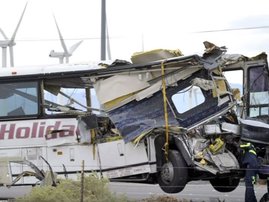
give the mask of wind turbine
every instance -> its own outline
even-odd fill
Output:
[[[61,44],[62,48],[63,48],[64,52],[54,52],[56,51],[52,50],[49,55],[51,57],[59,58],[60,65],[61,64],[62,64],[64,60],[64,58],[66,59],[66,63],[69,63],[69,57],[71,57],[73,52],[75,51],[82,42],[84,40],[82,40],[78,42],[72,46],[71,46],[69,50],[68,51],[65,43],[65,42],[61,33],[55,17],[54,15],[54,17],[55,23],[57,28]]]
[[[13,67],[14,65],[14,61],[13,46],[16,44],[15,41],[16,34],[20,25],[26,9],[27,5],[27,2],[26,4],[23,11],[19,21],[15,30],[11,38],[12,39],[9,39],[1,28],[0,27],[0,31],[2,35],[4,38],[4,40],[0,40],[0,46],[2,49],[2,67],[6,67],[7,63],[7,47],[9,47],[10,53],[10,66]]]

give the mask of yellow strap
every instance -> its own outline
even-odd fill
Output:
[[[165,126],[165,135],[166,139],[164,147],[165,151],[165,156],[167,161],[168,159],[169,142],[168,122],[167,104],[166,89],[165,73],[164,68],[164,61],[162,61],[161,65],[162,81],[162,86],[163,102],[164,110]]]
[[[94,129],[90,129],[91,135],[91,141],[93,145],[92,151],[93,153],[93,160],[95,160],[96,151],[96,147],[95,136],[96,138],[95,130]]]

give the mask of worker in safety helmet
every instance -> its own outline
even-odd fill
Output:
[[[245,202],[257,202],[257,201],[254,190],[254,184],[256,183],[256,179],[258,172],[259,165],[257,156],[255,148],[252,144],[248,142],[249,143],[244,143],[240,144],[240,148],[241,148],[243,153],[242,160],[242,165],[245,170],[245,187],[246,185],[245,194]]]

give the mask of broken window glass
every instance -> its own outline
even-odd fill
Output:
[[[45,100],[45,104],[48,106],[46,112],[48,114],[53,114],[61,112],[64,112],[62,106],[66,107],[67,112],[68,110],[69,109],[82,111],[86,111],[86,92],[84,88],[60,88],[57,90],[54,88],[46,86],[46,89],[44,94]]]

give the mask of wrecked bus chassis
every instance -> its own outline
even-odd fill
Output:
[[[45,183],[48,171],[53,172],[62,177],[75,177],[81,169],[81,162],[85,161],[85,172],[97,172],[115,181],[122,181],[158,183],[163,190],[168,193],[174,193],[182,191],[188,182],[194,180],[209,180],[215,189],[222,192],[233,191],[237,186],[241,177],[238,159],[238,143],[241,134],[237,132],[237,118],[233,109],[237,103],[229,86],[220,68],[224,66],[226,61],[222,59],[225,54],[225,49],[214,46],[208,46],[203,57],[197,55],[181,56],[176,52],[160,50],[157,55],[153,52],[133,57],[133,64],[129,64],[119,61],[105,68],[98,65],[63,65],[48,67],[20,69],[12,68],[1,70],[0,85],[1,124],[0,133],[0,161],[5,169],[1,169],[1,184],[10,185]],[[89,93],[93,86],[104,111],[95,114],[96,109],[90,108]],[[51,174],[53,184],[57,182]]]

